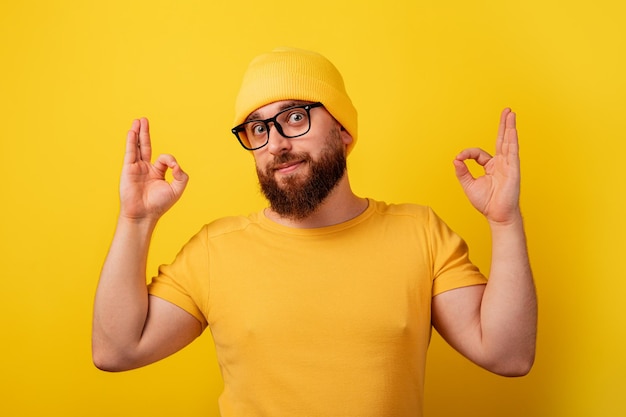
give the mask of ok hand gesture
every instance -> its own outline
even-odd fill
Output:
[[[127,135],[126,150],[120,184],[121,216],[136,220],[145,219],[156,221],[180,198],[188,181],[188,175],[182,170],[173,156],[167,154],[161,155],[151,164],[152,153],[148,121],[145,117],[141,119],[133,121],[131,129]],[[173,181],[169,182],[164,178],[168,169],[172,170]]]
[[[456,175],[465,193],[473,206],[483,214],[491,223],[507,224],[516,220],[519,215],[520,169],[518,140],[516,126],[516,115],[507,107],[502,111],[496,145],[496,153],[494,157],[480,148],[471,148],[463,150],[454,161]],[[470,159],[474,160],[484,168],[484,175],[474,178],[464,162]]]

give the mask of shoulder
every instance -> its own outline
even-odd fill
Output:
[[[379,222],[388,226],[392,225],[395,228],[410,229],[424,233],[429,237],[429,241],[434,236],[449,236],[453,233],[444,220],[442,220],[430,206],[411,203],[389,204],[385,202],[370,200],[370,204],[374,205],[375,214],[373,217]]]
[[[370,204],[372,204],[377,215],[390,218],[400,218],[404,217],[429,221],[427,220],[434,215],[433,209],[428,206],[410,203],[394,203],[392,204],[380,201],[370,200]]]
[[[253,213],[247,216],[241,215],[223,217],[214,220],[202,227],[200,234],[204,235],[207,239],[212,239],[217,237],[248,230],[251,227],[253,227],[259,223],[259,213]]]

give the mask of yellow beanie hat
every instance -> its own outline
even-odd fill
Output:
[[[242,124],[250,114],[262,106],[278,101],[291,99],[315,102],[321,102],[329,112],[351,135],[353,140],[348,149],[349,153],[357,141],[357,112],[346,92],[342,76],[331,62],[321,55],[315,52],[291,48],[278,48],[270,52],[259,56],[252,60],[244,76],[240,90],[236,100],[234,125]]]

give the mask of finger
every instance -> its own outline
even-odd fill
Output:
[[[464,161],[470,159],[475,160],[479,165],[484,166],[492,159],[492,155],[480,148],[469,148],[462,151],[457,155],[456,160],[459,161]]]
[[[178,195],[182,194],[185,188],[189,178],[179,165],[175,157],[169,154],[162,154],[155,160],[154,167],[160,174],[164,178],[168,168],[172,170],[172,174],[173,180],[171,185],[175,193]]]
[[[503,149],[503,145],[506,128],[508,116],[511,112],[511,108],[506,108],[501,112],[496,143],[496,155],[502,153]]]
[[[126,141],[126,147],[124,161],[125,164],[131,164],[136,162],[139,156],[137,142],[138,144],[138,136],[139,128],[140,124],[138,120],[134,120],[129,131],[128,130]]]
[[[167,169],[171,169],[174,182],[175,181],[187,181],[188,176],[182,169],[179,165],[176,159],[173,155],[167,154],[160,154],[156,159],[154,163],[155,169],[164,176],[167,170]]]
[[[174,160],[174,164],[169,166],[172,170],[173,180],[171,185],[177,195],[182,194],[189,180],[189,176],[182,169],[178,163]]]
[[[170,167],[176,165],[176,159],[172,155],[168,154],[160,154],[155,160],[153,164],[154,167],[161,177],[164,178],[167,171]]]
[[[455,168],[455,174],[460,183],[463,188],[466,188],[469,184],[475,180],[475,179],[464,162],[458,159],[453,161]]]
[[[140,126],[138,135],[139,139],[138,145],[140,150],[140,158],[145,161],[150,162],[152,153],[148,119],[144,117],[140,119]]]
[[[513,164],[518,163],[519,159],[519,151],[518,136],[516,126],[516,115],[514,112],[510,112],[507,116],[506,121],[502,151],[508,163]]]

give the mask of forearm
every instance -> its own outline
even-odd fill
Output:
[[[112,243],[101,272],[94,305],[93,330],[93,354],[95,365],[110,367],[110,361],[127,360],[139,343],[146,321],[149,303],[146,282],[146,266],[149,244],[155,223],[150,221],[134,221],[120,217]]]
[[[481,305],[481,326],[483,347],[493,361],[503,367],[498,373],[526,373],[534,361],[537,318],[537,305],[535,288],[529,261],[522,217],[518,215],[514,220],[506,225],[491,223],[492,243],[492,262],[489,280],[484,292]]]

